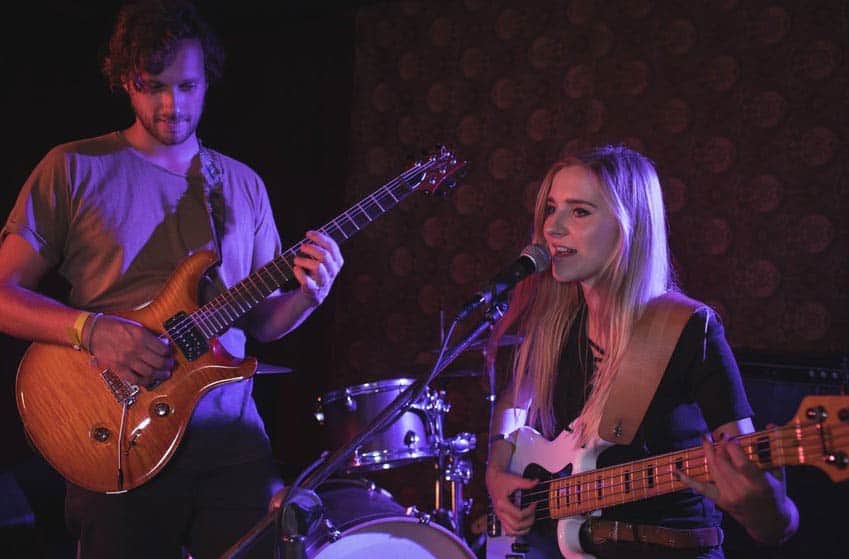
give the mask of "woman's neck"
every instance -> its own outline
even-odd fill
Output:
[[[587,309],[587,336],[596,343],[602,344],[606,343],[605,336],[602,335],[602,325],[605,320],[604,315],[609,307],[608,304],[608,292],[596,285],[581,284],[582,293]]]

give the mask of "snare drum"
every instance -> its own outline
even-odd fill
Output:
[[[341,479],[329,481],[319,487],[316,492],[322,500],[324,507],[324,520],[305,542],[306,555],[310,559],[371,559],[375,558],[434,559],[474,559],[475,555],[468,546],[449,530],[435,523],[424,523],[418,518],[406,513],[404,508],[395,501],[389,493],[366,481]]]
[[[439,443],[442,439],[442,417],[449,409],[440,395],[429,390],[384,430],[379,431],[357,448],[352,457],[344,466],[345,472],[364,472],[395,467],[439,455]],[[408,378],[400,378],[362,384],[330,392],[319,398],[316,417],[324,424],[330,448],[341,448],[365,429],[377,415],[415,380]]]

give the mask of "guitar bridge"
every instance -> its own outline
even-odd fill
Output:
[[[130,383],[122,379],[116,374],[109,369],[104,369],[101,373],[101,377],[107,385],[119,404],[123,404],[132,405],[135,401],[135,397],[140,390],[138,386]]]

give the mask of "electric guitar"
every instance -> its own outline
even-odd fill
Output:
[[[128,491],[148,481],[164,467],[179,445],[196,404],[203,395],[216,386],[246,379],[256,373],[256,358],[237,359],[226,351],[217,338],[274,291],[294,286],[294,259],[302,245],[310,242],[304,239],[201,307],[197,302],[198,287],[205,272],[217,261],[213,251],[198,251],[182,261],[152,302],[139,309],[115,314],[136,321],[171,342],[177,363],[170,378],[151,388],[130,384],[111,371],[94,367],[90,354],[64,346],[40,343],[32,343],[23,356],[16,378],[16,401],[26,432],[39,452],[64,478],[91,491],[108,493]],[[467,164],[443,146],[319,229],[340,245],[416,190],[443,195],[452,189]]]
[[[530,427],[521,427],[508,438],[516,447],[507,470],[523,477],[543,480],[537,487],[517,494],[517,503],[523,507],[536,502],[535,521],[557,520],[557,540],[560,553],[567,559],[595,559],[580,548],[579,529],[588,516],[599,516],[603,508],[641,500],[687,488],[675,475],[676,469],[699,481],[708,481],[712,478],[701,446],[595,470],[596,458],[612,444],[599,438],[582,448],[570,432],[564,430],[554,441],[548,441]],[[784,466],[807,465],[822,469],[834,483],[849,480],[849,396],[805,396],[793,420],[782,426],[736,437],[744,451],[759,469],[766,470]],[[494,521],[487,542],[487,559],[520,559],[524,550],[520,539],[496,534],[501,529]]]

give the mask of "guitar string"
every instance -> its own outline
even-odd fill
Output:
[[[425,162],[414,168],[409,169],[374,192],[362,199],[349,210],[338,216],[319,230],[325,233],[331,233],[331,226],[345,235],[340,221],[343,216],[356,227],[358,232],[362,227],[347,215],[352,210],[357,207],[368,219],[367,225],[387,211],[380,203],[377,195],[389,195],[393,200],[389,208],[393,207],[411,191],[408,180],[419,174],[428,172],[436,165],[443,162],[447,155],[453,157],[451,153],[441,155],[439,160],[434,158]],[[248,280],[256,274],[251,274],[232,288],[194,311],[178,322],[172,330],[174,336],[180,336],[195,325],[191,317],[198,317],[207,326],[211,318],[220,318],[220,313],[232,310],[232,301],[227,303],[227,294],[235,301],[235,292]],[[285,273],[277,265],[278,260],[283,263],[293,272],[291,265],[284,259],[288,257],[293,258],[306,241],[302,240],[263,267],[257,273],[273,264],[281,275]],[[392,191],[403,184],[410,190],[406,193],[398,191],[400,197],[395,195]],[[368,208],[376,206],[382,210],[373,218],[368,212]],[[220,331],[222,327],[212,324],[214,331]],[[228,321],[233,321],[233,317],[227,317]],[[225,319],[223,326],[228,325]],[[262,299],[253,303],[258,304]],[[365,204],[370,201],[371,206]],[[248,290],[244,286],[241,290]],[[450,175],[446,175],[442,180]]]
[[[655,476],[656,481],[654,491],[663,490],[662,494],[681,489],[686,489],[685,485],[672,477],[660,479],[667,474],[664,472],[659,476]],[[578,514],[582,509],[587,512],[601,508],[605,508],[601,505],[593,505],[591,497],[582,501],[554,508],[561,512],[557,517],[569,516],[568,512],[562,512],[565,509],[574,509],[574,514]],[[546,513],[550,514],[549,499],[539,501],[545,504],[536,511],[536,516],[540,519],[551,518]],[[701,468],[690,476],[696,479],[705,480],[708,474],[704,468]],[[609,501],[616,497],[624,496],[627,492],[609,495],[599,498]],[[787,449],[786,453],[781,453],[782,458],[786,460],[788,456],[792,456],[796,454],[792,449]],[[591,495],[596,488],[594,487],[589,487],[586,493]],[[640,498],[648,498],[650,496],[644,488],[645,496]],[[842,437],[835,437],[835,439],[846,439],[845,432]],[[606,506],[611,506],[616,504],[621,501],[617,499],[618,501]],[[671,491],[665,490],[672,487]],[[620,502],[628,502],[625,499]],[[633,490],[629,495],[634,494]],[[671,477],[671,470],[669,474]],[[523,504],[525,500],[523,497]]]
[[[650,497],[649,492],[677,486],[679,490],[687,488],[682,482],[672,476],[674,470],[678,470],[677,463],[683,460],[669,460],[670,455],[662,456],[653,463],[654,476],[654,484],[652,488],[647,488],[610,492],[611,489],[623,489],[627,485],[635,486],[645,482],[645,478],[623,482],[622,475],[595,477],[583,483],[569,483],[569,477],[544,481],[539,485],[550,485],[554,483],[564,483],[579,491],[571,496],[575,499],[580,499],[579,495],[594,495],[601,489],[604,494],[596,500],[614,501],[614,505],[623,497],[642,492],[646,494],[646,498]],[[782,461],[778,466],[786,463],[789,458],[798,458],[800,447],[792,444],[801,440],[796,434],[797,429],[802,429],[801,439],[818,437],[820,433],[816,423],[809,424],[793,424],[760,432],[759,434],[789,432],[790,436],[771,437],[770,441],[776,445],[776,451],[769,453]],[[703,480],[709,478],[704,453],[698,451],[701,447],[694,447],[693,452],[682,471],[694,479]],[[522,494],[522,506],[543,503],[543,507],[538,507],[535,516],[539,519],[547,519],[545,512],[550,510],[549,489],[539,490],[535,489]],[[849,440],[849,426],[839,424],[832,426],[828,438],[832,445]],[[586,508],[592,503],[593,497],[555,508]],[[745,446],[744,450],[750,459],[758,456],[757,448],[749,449],[757,446],[756,437],[752,436],[753,444]],[[597,471],[603,473],[607,470],[618,469],[622,466],[613,466]],[[609,485],[603,483],[614,479],[616,482]],[[544,494],[544,499],[533,499]],[[810,464],[807,460],[799,465]],[[689,465],[690,460],[698,464]],[[660,491],[660,495],[670,491]],[[820,454],[814,453],[813,458]],[[751,436],[756,434],[748,434],[744,436]]]
[[[287,258],[293,259],[301,249],[308,241],[301,240],[264,266],[228,290],[195,311],[192,315],[199,318],[203,323],[208,325],[212,319],[219,318],[222,311],[226,315],[229,311],[233,311],[233,303],[237,306],[235,314],[236,319],[246,311],[241,307],[244,302],[250,308],[261,302],[263,297],[251,303],[243,292],[252,295],[246,283],[263,270],[269,270],[272,265],[281,276],[285,276],[286,270],[277,265],[282,262],[288,269],[290,274],[294,276],[294,271]],[[389,195],[397,205],[399,198],[391,192],[405,182],[404,172],[400,176],[395,178],[373,193],[365,197],[350,209],[323,226],[318,230],[323,233],[332,235],[333,230],[344,232],[340,219],[356,208],[369,219],[366,225],[384,213],[386,209],[380,204],[379,197]],[[428,162],[415,169],[411,169],[406,172],[411,177],[419,173],[428,171],[434,162]],[[212,324],[214,332],[221,331],[222,327],[227,327],[227,322],[235,319],[229,315],[220,325]],[[370,215],[368,209],[377,206],[382,211],[374,217]],[[180,324],[188,329],[192,327],[191,320],[187,320]],[[349,221],[357,227],[356,222],[348,216]],[[241,303],[236,297],[242,298]],[[180,334],[186,332],[178,330]]]
[[[176,323],[171,331],[173,336],[178,336],[183,334],[194,326],[193,316],[209,327],[212,318],[221,318],[219,313],[232,311],[234,302],[241,307],[240,302],[235,298],[238,294],[245,302],[244,295],[238,291],[249,291],[245,283],[253,277],[255,272],[238,283],[230,289],[194,311]],[[422,164],[418,167],[406,171],[354,205],[350,210],[335,218],[319,230],[325,233],[331,233],[333,227],[344,234],[344,229],[341,224],[341,218],[355,208],[359,208],[360,212],[369,219],[369,223],[383,214],[381,213],[372,218],[367,209],[375,205],[385,212],[376,196],[388,194],[398,203],[399,199],[392,191],[403,184],[409,187],[407,180],[422,172],[426,172],[437,163],[433,160]],[[278,261],[284,263],[292,272],[292,267],[285,258],[293,258],[301,248],[306,241],[302,240],[258,270],[257,273],[273,265],[282,276],[285,272],[277,265]],[[211,323],[213,331],[220,331],[222,326]],[[233,321],[232,317],[227,316],[222,325],[226,327],[227,321]],[[358,226],[352,218],[347,218],[351,223]],[[245,312],[240,307],[239,312]],[[240,313],[236,313],[237,319]]]
[[[615,502],[608,505],[603,504],[596,505],[592,504],[592,498],[585,500],[585,501],[554,508],[558,511],[557,518],[576,515],[582,512],[588,512],[609,506],[613,506],[620,503]],[[682,489],[687,489],[684,484],[674,479],[670,478],[663,481],[659,481],[655,486],[657,490],[663,490],[662,493],[668,493]],[[543,520],[551,518],[547,500],[537,502],[543,502],[544,506],[538,508],[535,512],[535,520]],[[691,476],[703,481],[707,478],[707,473],[703,470]],[[639,499],[630,499],[621,501],[622,503],[649,497],[652,496],[647,494]],[[789,449],[787,454],[791,456],[794,454]],[[571,508],[574,511],[570,514],[567,510]],[[610,501],[609,496],[603,499]]]
[[[591,474],[591,479],[581,484],[577,482],[570,483],[571,477],[566,477],[544,481],[539,484],[565,483],[576,487],[580,485],[587,486],[589,491],[597,489],[597,481],[622,480],[622,473],[605,477],[606,473],[618,470],[621,472],[622,465],[599,469],[594,472],[602,475],[596,477],[590,472],[583,472],[577,475]],[[773,437],[769,440],[775,443],[777,450],[769,454],[783,457],[798,455],[798,447],[786,444],[786,441],[798,442],[799,437],[795,436],[796,426],[789,427],[773,428],[777,433],[779,430],[790,431],[790,436]],[[652,460],[648,458],[647,467],[652,467],[654,471],[662,470],[667,467],[673,466],[677,467],[677,463],[686,461],[681,459],[670,460],[673,455],[661,455]],[[693,447],[687,459],[689,471],[703,466],[705,455],[699,451],[700,447]],[[810,438],[819,434],[815,424],[800,425],[803,432],[802,438]],[[532,497],[548,493],[548,489],[541,490],[533,490],[523,493],[523,497]],[[629,484],[634,485],[642,481],[633,479],[628,482],[624,482],[602,486],[606,489]],[[753,445],[746,445],[745,451],[750,458],[755,458],[758,454],[757,449],[750,451],[748,447]],[[832,429],[841,433],[830,437],[836,440],[847,433],[842,432],[842,425]],[[634,468],[633,473],[639,473],[646,470]],[[804,433],[806,429],[813,432],[809,434]],[[765,433],[773,430],[760,432]],[[693,466],[688,463],[693,462]]]
[[[419,174],[429,172],[435,165],[444,163],[444,160],[452,158],[453,154],[442,154],[438,159],[430,159],[418,166],[403,172],[397,177],[391,180],[376,191],[366,196],[347,210],[318,230],[328,235],[331,231],[331,226],[344,233],[341,220],[343,216],[357,228],[357,232],[403,200],[412,190],[408,181]],[[255,272],[215,298],[195,310],[174,324],[172,329],[169,333],[173,338],[184,334],[195,326],[196,322],[193,317],[197,318],[206,324],[229,306],[232,311],[232,302],[227,302],[227,295],[230,294],[230,298],[235,300],[235,293],[231,293],[254,275]],[[257,271],[258,272],[273,264],[282,276],[285,272],[276,265],[278,261],[284,263],[292,274],[294,270],[285,258],[293,258],[307,241],[301,240]],[[368,222],[360,226],[352,219],[347,214],[356,208],[368,218]],[[393,198],[393,203],[385,210],[375,196],[386,193]],[[374,218],[367,212],[367,208],[375,205],[382,210]],[[392,190],[403,185],[410,191],[406,193],[399,191],[400,197],[395,195]],[[220,331],[222,327],[213,325],[215,331]],[[440,181],[451,176],[447,174]],[[364,205],[370,200],[371,206]],[[232,323],[233,318],[226,318]],[[226,321],[222,324],[226,326]]]

